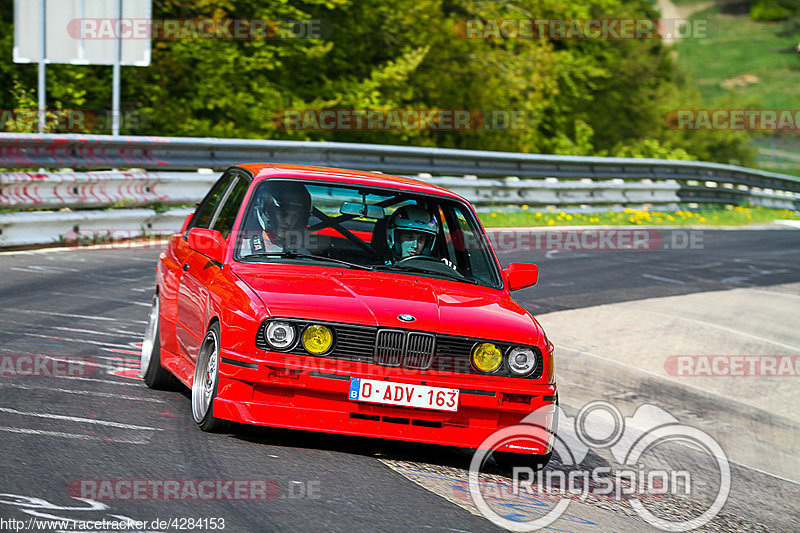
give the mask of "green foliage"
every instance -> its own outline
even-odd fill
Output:
[[[122,68],[123,111],[139,113],[139,121],[123,125],[122,133],[142,135],[196,136],[358,142],[565,154],[690,158],[745,162],[741,136],[675,132],[664,124],[665,113],[700,99],[674,64],[670,49],[658,39],[580,40],[516,39],[466,39],[456,30],[464,19],[654,19],[659,16],[651,0],[589,0],[579,3],[556,0],[400,0],[278,0],[266,3],[258,0],[156,0],[152,6],[154,19],[232,18],[322,20],[333,32],[321,39],[225,40],[154,40],[151,66]],[[526,119],[514,128],[484,127],[472,131],[392,130],[346,131],[322,130],[287,130],[278,119],[283,111],[323,109],[481,110],[488,117],[494,112],[518,114]],[[48,65],[48,108],[109,110],[111,97],[111,67]],[[0,52],[8,59],[0,64],[0,108],[35,107],[36,66],[10,63],[13,40],[11,1],[0,5]]]
[[[754,21],[764,21],[768,22],[785,20],[798,12],[800,7],[799,3],[795,0],[759,0],[751,7],[750,16]]]
[[[654,139],[644,139],[640,141],[618,146],[611,154],[616,157],[649,158],[663,159],[684,160],[693,160],[697,159],[682,148],[672,146],[669,142],[662,143]]]
[[[768,224],[778,220],[800,220],[800,212],[785,209],[765,208],[749,204],[740,206],[705,207],[701,209],[684,207],[673,211],[659,206],[648,206],[596,212],[579,212],[562,210],[551,207],[544,209],[532,209],[528,206],[518,209],[508,208],[479,214],[482,223],[487,227],[593,226],[628,226],[708,226],[712,227],[727,226],[741,226],[755,224]]]
[[[152,209],[156,215],[162,214],[170,210],[171,208],[162,202],[155,202],[148,205],[148,208]]]
[[[688,74],[699,91],[701,99],[707,106],[722,98],[734,98],[762,109],[793,109],[797,107],[797,88],[800,84],[800,55],[795,51],[800,39],[800,31],[785,33],[779,30],[783,25],[768,24],[755,22],[746,17],[732,17],[720,14],[714,9],[693,16],[708,20],[708,26],[717,29],[709,38],[681,40],[676,46],[680,65]],[[749,81],[740,79],[746,75],[756,76]]]

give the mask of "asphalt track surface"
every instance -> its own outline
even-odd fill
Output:
[[[410,480],[401,468],[464,469],[470,454],[428,446],[264,428],[237,427],[233,433],[209,434],[199,431],[191,419],[189,391],[150,391],[138,378],[138,353],[152,294],[157,247],[99,250],[39,251],[0,255],[0,306],[0,356],[47,356],[90,357],[100,365],[95,374],[75,377],[0,377],[0,520],[62,517],[79,520],[115,519],[122,516],[138,520],[183,518],[224,518],[226,531],[499,531],[497,526]],[[515,294],[519,302],[535,314],[654,297],[742,287],[753,287],[800,281],[800,233],[796,230],[705,231],[700,249],[641,251],[507,251],[499,254],[502,262],[531,261],[540,265],[540,284]],[[270,480],[271,500],[163,501],[105,501],[95,506],[69,498],[68,489],[85,480]],[[738,493],[723,510],[728,519],[709,523],[708,530],[791,530],[800,520],[792,502],[767,505],[757,513],[752,507],[767,494],[791,494],[797,488],[738,466],[732,472]],[[578,506],[570,509],[575,519],[558,531],[652,530],[632,513]],[[560,398],[568,410],[569,398]]]

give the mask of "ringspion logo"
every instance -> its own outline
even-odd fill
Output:
[[[605,401],[594,401],[583,406],[575,417],[570,417],[558,406],[545,406],[529,414],[518,424],[500,429],[485,439],[472,457],[469,474],[469,494],[480,513],[495,524],[511,531],[530,531],[547,528],[564,514],[573,500],[614,500],[627,502],[642,520],[663,531],[685,531],[703,526],[715,517],[727,501],[731,486],[730,465],[724,450],[713,438],[701,430],[683,424],[663,409],[649,404],[640,405],[632,416],[624,417],[617,407]],[[497,490],[496,483],[487,482],[482,470],[494,452],[513,450],[541,455],[549,449],[565,470],[536,471],[528,466],[513,466],[511,490],[505,494]],[[715,473],[708,483],[698,483],[687,468],[671,468],[662,460],[655,461],[659,468],[645,466],[646,459],[660,445],[669,449],[677,443],[705,455],[715,463]],[[694,491],[709,494],[707,507],[689,511],[676,520],[665,519],[643,502],[658,502],[663,495],[684,496]],[[591,450],[608,449],[617,464],[613,466],[597,466],[595,461],[584,462]],[[556,434],[552,425],[553,418],[559,420]]]

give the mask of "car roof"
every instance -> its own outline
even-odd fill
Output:
[[[263,163],[252,163],[235,165],[252,173],[257,180],[280,177],[330,181],[360,185],[365,185],[440,195],[463,200],[461,196],[441,187],[410,178],[380,173],[318,166],[290,165]]]

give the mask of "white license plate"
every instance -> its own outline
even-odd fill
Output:
[[[459,400],[459,389],[427,386],[357,378],[351,378],[349,400],[403,406],[448,411],[457,411]]]

